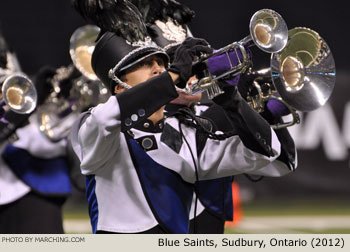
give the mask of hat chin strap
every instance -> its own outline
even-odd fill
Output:
[[[115,74],[114,69],[111,69],[109,72],[109,76],[113,81],[117,83],[117,85],[121,85],[121,86],[126,89],[130,89],[133,87],[124,82],[119,79]]]
[[[124,82],[120,82],[120,83],[117,84],[120,85],[124,88],[126,89],[130,89],[133,87]]]

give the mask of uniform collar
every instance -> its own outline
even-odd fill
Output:
[[[152,133],[157,133],[162,132],[164,126],[164,122],[165,118],[163,118],[154,125],[152,121],[148,119],[147,119],[140,123],[135,126],[134,128],[141,131]]]

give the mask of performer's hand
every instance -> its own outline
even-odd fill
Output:
[[[212,99],[215,103],[225,108],[230,108],[231,110],[235,110],[237,107],[238,102],[240,101],[241,97],[242,96],[238,95],[237,86],[234,86],[227,83],[223,81],[219,81],[218,83],[222,91],[224,91],[224,93],[217,96]]]
[[[212,52],[212,50],[209,45],[205,40],[201,39],[193,38],[189,37],[177,48],[175,54],[173,63],[172,63],[167,71],[175,73],[179,75],[179,81],[175,84],[180,88],[184,88],[188,80],[192,75],[192,64],[194,60],[195,56],[200,56],[201,53],[205,53],[208,54]]]
[[[56,69],[53,67],[47,66],[45,66],[40,69],[39,70],[35,77],[35,81],[34,81],[36,89],[37,89],[38,96],[37,105],[39,106],[43,104],[51,92],[52,90],[52,86],[50,82],[53,77],[56,73]]]
[[[179,45],[170,46],[166,51],[166,52],[170,59],[170,62],[173,62],[174,61],[175,53],[178,48],[181,44],[177,44]]]

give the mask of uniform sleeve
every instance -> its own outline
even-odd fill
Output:
[[[282,128],[280,129],[275,129],[275,132],[278,137],[278,138],[281,143],[281,153],[279,157],[277,159],[281,162],[282,162],[287,166],[288,166],[290,170],[294,171],[297,167],[297,152],[296,147],[294,141],[289,132],[287,128]],[[281,118],[275,118],[272,116],[267,115],[270,114],[268,110],[265,110],[262,114],[267,121],[272,125],[278,123],[283,123],[283,119]]]
[[[242,173],[256,174],[268,176],[282,176],[294,170],[292,165],[296,155],[292,155],[291,152],[295,151],[293,142],[291,138],[285,141],[289,137],[283,132],[276,133],[270,126],[268,122],[256,112],[240,97],[239,93],[232,92],[230,98],[228,95],[218,102],[224,109],[233,128],[234,135],[222,141],[208,139],[204,148],[200,156],[201,175],[201,179],[208,179],[217,177],[234,175]],[[211,169],[211,167],[216,167],[216,169]],[[285,161],[288,156],[288,162]]]
[[[199,159],[200,168],[199,179],[203,180],[216,178],[230,176],[246,173],[251,173],[255,174],[256,172],[269,166],[274,162],[280,154],[281,146],[275,133],[271,129],[270,150],[270,155],[265,155],[254,151],[245,145],[239,135],[235,135],[220,141],[218,140],[208,139]],[[274,168],[285,170],[284,167],[277,166]]]
[[[164,105],[168,103],[172,100],[178,97],[178,93],[176,91],[175,86],[170,76],[166,71],[160,75],[151,79],[128,90],[122,93],[117,96],[120,106],[120,116],[122,131],[124,132],[129,129],[140,123],[151,115]]]
[[[74,142],[72,142],[73,148],[81,163],[81,169],[83,174],[88,174],[92,173],[101,167],[113,154],[113,150],[117,150],[119,147],[120,121],[120,111],[118,102],[115,96],[111,96],[107,102],[99,105],[92,109],[83,123],[82,123],[78,132],[72,131],[72,134],[78,134],[77,141],[78,139],[78,148]],[[73,135],[71,139],[75,139]]]
[[[39,158],[50,159],[67,155],[66,154],[66,148],[67,140],[63,139],[57,142],[52,142],[40,131],[36,113],[31,115],[30,119],[30,123],[24,127],[17,129],[16,134],[19,139],[13,142],[13,146],[23,149],[29,152],[33,156]]]
[[[219,178],[241,174],[245,173],[254,172],[267,166],[271,163],[275,161],[280,154],[281,147],[277,137],[273,130],[269,129],[271,136],[271,155],[269,156],[256,152],[246,146],[238,134],[233,135],[223,140],[219,140],[208,138],[201,152],[198,152],[197,143],[197,139],[196,129],[183,123],[180,124],[177,118],[168,118],[163,129],[171,128],[173,133],[163,136],[167,132],[163,131],[161,139],[162,143],[168,146],[172,151],[167,154],[167,158],[157,153],[150,152],[151,157],[157,162],[174,171],[180,175],[184,180],[190,183],[194,183],[198,180],[206,180]]]

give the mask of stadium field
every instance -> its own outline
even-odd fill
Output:
[[[333,233],[350,234],[350,202],[341,200],[311,200],[295,201],[285,201],[259,202],[251,203],[242,205],[242,213],[234,224],[229,226],[225,229],[225,233],[230,234],[272,234],[279,233],[284,234],[307,233],[311,234],[314,233],[335,234]],[[87,211],[85,206],[81,205],[79,206],[69,205],[64,208],[64,227],[66,233],[91,233],[91,229]]]

